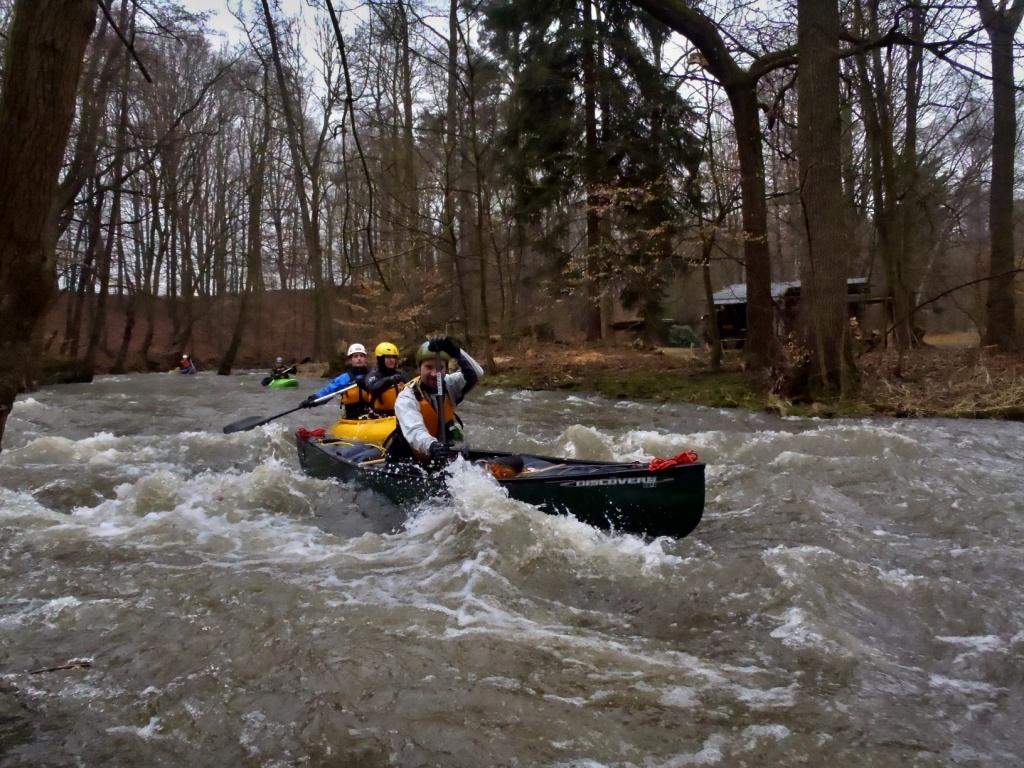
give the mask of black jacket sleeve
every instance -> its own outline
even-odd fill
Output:
[[[363,383],[363,388],[372,395],[376,396],[390,387],[394,386],[405,381],[405,376],[400,371],[390,375],[383,375],[379,370],[375,369],[368,373]]]

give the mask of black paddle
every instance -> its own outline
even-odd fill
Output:
[[[275,420],[284,416],[296,412],[304,407],[301,403],[299,406],[268,417],[257,416],[249,417],[234,422],[223,427],[223,433],[228,434],[243,431],[247,431]],[[327,402],[336,395],[341,394],[358,385],[352,384],[336,392],[324,396],[313,401],[313,405],[319,405]]]

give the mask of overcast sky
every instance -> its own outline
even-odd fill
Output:
[[[180,0],[183,6],[192,11],[211,12],[210,19],[210,26],[215,30],[223,33],[231,40],[240,39],[240,33],[237,22],[228,7],[237,7],[239,0]],[[287,15],[292,16],[300,12],[308,15],[314,12],[301,0],[280,0],[281,8]],[[247,0],[243,3],[248,13],[252,11],[251,2]],[[335,6],[340,12],[345,6],[345,2],[336,2]]]

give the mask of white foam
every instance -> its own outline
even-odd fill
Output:
[[[578,424],[574,424],[568,427],[560,434],[555,443],[558,452],[568,458],[574,458],[600,460],[612,460],[611,446],[613,442],[611,436],[595,428]]]
[[[905,588],[917,583],[927,581],[926,577],[910,573],[904,569],[900,568],[892,570],[885,570],[872,566],[882,581],[894,586],[901,588]]]
[[[752,725],[744,728],[742,735],[746,740],[745,748],[749,750],[757,747],[757,743],[764,739],[772,739],[776,741],[780,741],[788,737],[791,732],[786,726],[779,724],[771,724],[769,725]]]
[[[679,708],[692,708],[698,706],[700,702],[697,692],[694,688],[686,686],[675,686],[664,691],[659,699],[659,703],[668,706]]]
[[[832,644],[816,631],[804,611],[798,607],[794,607],[787,610],[783,617],[783,624],[771,632],[770,636],[781,641],[784,645],[795,648],[811,647],[820,649],[830,647]]]
[[[30,601],[20,610],[4,616],[0,616],[0,628],[9,629],[34,623],[41,622],[49,626],[55,626],[54,622],[66,611],[75,609],[82,605],[82,601],[78,598],[73,596],[64,596],[42,601]]]
[[[144,727],[130,726],[114,726],[106,729],[106,733],[117,734],[127,734],[136,736],[146,741],[164,738],[157,730],[161,722],[159,717],[153,716]]]
[[[995,635],[985,635],[981,636],[936,636],[937,641],[970,649],[978,653],[993,652],[1005,652],[1007,648],[1007,643],[999,637]]]
[[[0,487],[0,520],[17,521],[22,528],[30,524],[46,523],[59,526],[67,523],[67,516],[59,512],[50,509],[39,503],[30,493],[23,491],[15,491]]]
[[[22,415],[22,412],[27,411],[31,413],[50,410],[50,406],[29,396],[17,399],[16,399],[12,410],[12,414]]]
[[[753,709],[770,709],[782,707],[792,707],[795,703],[797,687],[794,683],[789,686],[760,689],[745,687],[735,685],[731,687],[738,700],[748,705]]]
[[[951,678],[937,674],[930,674],[929,683],[933,688],[946,690],[965,695],[979,695],[992,696],[1006,691],[1005,688],[997,687],[985,682]]]
[[[678,768],[682,766],[699,765],[711,765],[721,762],[723,758],[722,748],[727,742],[724,736],[717,734],[713,734],[704,741],[700,750],[695,753],[676,755],[663,762],[651,762],[659,768]]]

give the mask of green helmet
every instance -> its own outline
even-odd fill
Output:
[[[430,341],[424,341],[417,349],[415,357],[417,365],[423,362],[424,360],[441,358],[447,362],[451,359],[450,355],[444,352],[433,351],[429,347]]]

